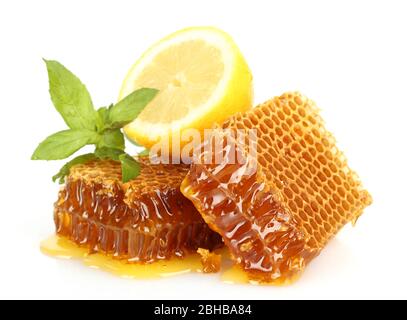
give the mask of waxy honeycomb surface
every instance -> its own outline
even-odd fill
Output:
[[[221,245],[221,239],[219,235],[210,230],[191,202],[182,195],[179,189],[180,183],[188,171],[188,167],[181,165],[149,165],[146,160],[141,160],[141,173],[137,178],[125,184],[121,183],[121,168],[119,163],[111,161],[95,161],[73,167],[65,185],[60,191],[58,200],[55,204],[54,217],[57,234],[67,237],[78,244],[88,248],[90,252],[103,252],[121,259],[126,259],[131,262],[152,262],[159,259],[165,259],[174,256],[183,256],[189,252],[194,252],[199,248],[205,248],[212,249]]]
[[[357,174],[350,169],[344,156],[337,148],[333,136],[327,131],[314,103],[299,93],[286,93],[262,104],[243,114],[238,114],[232,117],[222,125],[220,129],[227,129],[205,141],[181,187],[181,191],[193,202],[207,223],[222,236],[233,257],[249,275],[253,279],[270,282],[283,282],[291,279],[302,271],[306,265],[345,224],[358,218],[365,207],[371,203],[371,197],[363,188]],[[231,148],[229,143],[237,129],[257,129],[257,156],[249,154],[247,142],[235,140],[236,148]],[[223,154],[223,161],[217,164],[213,162],[218,152]],[[229,159],[237,159],[239,155],[245,160],[238,163],[231,163]],[[215,140],[221,141],[223,148],[214,148]],[[212,158],[211,163],[205,162],[206,157]]]

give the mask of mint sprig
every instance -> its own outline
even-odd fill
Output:
[[[53,180],[63,183],[70,169],[74,165],[87,162],[96,159],[109,159],[121,162],[122,172],[122,181],[126,182],[135,178],[140,172],[139,163],[125,152],[125,140],[121,128],[135,119],[149,102],[156,96],[159,90],[148,88],[142,88],[133,92],[117,103],[95,110],[89,93],[84,84],[71,72],[58,62],[44,59],[46,64],[49,78],[49,90],[53,104],[63,118],[69,129],[52,134],[39,144],[32,156],[31,160],[58,160],[67,158],[86,145],[95,145],[95,152],[78,156],[65,164],[57,174],[53,176]]]

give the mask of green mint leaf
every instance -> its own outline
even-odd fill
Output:
[[[116,149],[112,148],[103,147],[101,148],[97,148],[95,151],[94,155],[98,158],[103,160],[105,159],[109,159],[117,161],[120,161],[119,156],[123,154],[123,151],[121,150]]]
[[[47,68],[49,80],[49,89],[52,101],[56,109],[60,113],[68,127],[72,129],[85,129],[94,130],[96,125],[96,115],[90,95],[85,86],[76,76],[57,61],[47,60],[44,59]]]
[[[120,129],[116,129],[110,130],[109,129],[104,131],[100,140],[98,144],[98,148],[104,148],[102,147],[124,150],[125,146],[125,143],[123,134]]]
[[[108,108],[106,107],[102,107],[97,110],[97,112],[96,127],[98,132],[102,132],[105,128],[106,124],[108,120]]]
[[[64,159],[68,157],[84,146],[89,144],[93,144],[97,143],[100,137],[96,132],[84,129],[79,129],[73,130],[71,129],[58,132],[48,137],[38,145],[31,158],[33,160],[57,160]]]
[[[145,149],[143,150],[137,154],[139,155],[137,156],[148,156],[150,151],[149,149]]]
[[[119,159],[121,163],[122,173],[122,182],[125,183],[135,178],[139,175],[140,171],[140,165],[134,158],[127,154],[123,154],[119,156]]]
[[[120,128],[134,120],[144,108],[157,94],[159,90],[148,88],[144,88],[137,90],[127,96],[116,104],[110,107],[108,114],[109,126],[112,128]]]
[[[96,157],[95,155],[91,153],[87,154],[86,154],[78,156],[73,159],[65,164],[60,170],[57,174],[52,177],[53,182],[54,182],[59,179],[59,183],[61,184],[65,182],[65,177],[70,174],[69,173],[72,166],[79,164],[86,163],[97,158]]]

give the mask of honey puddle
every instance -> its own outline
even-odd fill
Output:
[[[113,259],[112,257],[97,253],[89,254],[87,248],[82,248],[65,238],[54,235],[41,242],[41,250],[44,254],[58,258],[71,259],[81,259],[85,265],[94,268],[109,272],[122,277],[138,279],[147,279],[172,276],[192,272],[202,272],[202,266],[200,260],[199,254],[192,254],[182,259],[175,258],[170,260],[165,260],[159,261],[149,264],[132,264],[122,261]]]
[[[226,283],[231,284],[245,284],[249,283],[254,284],[258,284],[255,282],[250,280],[248,277],[247,273],[244,272],[239,266],[233,265],[228,268],[222,272],[221,276],[221,280]]]
[[[53,235],[41,242],[40,248],[43,253],[49,256],[65,259],[77,259],[82,260],[85,265],[93,268],[102,270],[116,275],[121,277],[135,279],[150,279],[174,276],[194,272],[202,273],[201,257],[197,254],[190,254],[183,258],[173,258],[169,260],[163,260],[148,264],[131,264],[121,260],[116,260],[110,256],[98,253],[89,254],[87,248],[80,247],[68,239],[55,235]],[[222,255],[222,269],[220,277],[223,282],[230,284],[259,284],[249,279],[247,274],[240,268],[233,263],[229,256],[228,250],[224,248],[217,251],[217,253]]]

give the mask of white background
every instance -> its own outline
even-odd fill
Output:
[[[194,298],[237,299],[328,298],[407,298],[407,187],[406,160],[407,114],[407,9],[404,1],[208,1],[36,1],[1,1],[0,8],[0,128],[1,132],[0,283],[0,298]],[[298,282],[288,287],[265,287],[228,285],[220,282],[218,277],[193,274],[170,279],[143,281],[123,279],[98,271],[89,269],[77,262],[56,260],[42,255],[39,250],[39,242],[53,232],[52,207],[59,187],[51,182],[51,177],[62,163],[29,161],[32,151],[44,137],[66,127],[49,100],[46,70],[41,57],[59,60],[80,77],[90,91],[96,106],[105,105],[116,100],[121,83],[129,67],[152,42],[178,29],[193,25],[214,25],[229,32],[241,48],[253,72],[256,104],[288,90],[300,90],[317,102],[330,130],[334,132],[351,165],[360,175],[365,185],[374,197],[374,204],[365,211],[355,228],[346,227],[312,263]]]

